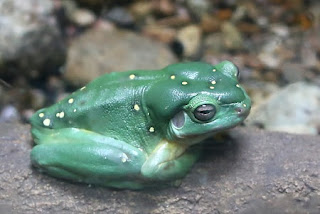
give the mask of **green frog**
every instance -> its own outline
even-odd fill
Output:
[[[238,84],[239,74],[238,68],[231,62],[224,61],[215,65],[202,62],[193,62],[173,64],[159,70],[137,70],[122,72],[115,72],[103,75],[52,106],[39,110],[31,117],[32,135],[36,145],[31,152],[31,160],[34,166],[53,176],[77,182],[81,182],[117,188],[138,189],[158,185],[162,183],[168,184],[180,179],[187,173],[199,156],[201,148],[196,145],[205,139],[219,132],[235,126],[243,121],[250,112],[251,101],[245,90]]]

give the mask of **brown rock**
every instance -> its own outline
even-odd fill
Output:
[[[74,41],[69,49],[66,67],[65,77],[72,85],[81,86],[103,74],[115,71],[120,71],[140,69],[159,69],[176,61],[174,56],[164,44],[150,39],[127,31],[120,31],[90,30]]]
[[[295,135],[260,131],[255,129],[248,129],[238,128],[231,131],[228,138],[222,143],[215,144],[208,142],[205,146],[206,152],[182,182],[181,186],[162,189],[153,189],[138,191],[122,191],[73,183],[68,182],[50,177],[31,168],[29,154],[31,147],[31,141],[28,126],[7,123],[0,126],[1,145],[0,156],[0,213],[77,213],[81,212],[90,213],[244,213],[319,213],[320,189],[320,169],[319,160],[320,140],[319,136]]]

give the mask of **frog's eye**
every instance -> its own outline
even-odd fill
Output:
[[[199,120],[200,121],[207,121],[213,118],[216,112],[216,109],[214,105],[208,104],[203,104],[199,106],[194,110],[194,114],[195,118]]]

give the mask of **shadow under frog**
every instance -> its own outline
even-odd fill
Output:
[[[138,70],[107,74],[93,81],[56,104],[50,107],[38,110],[31,118],[32,132],[33,139],[37,145],[32,149],[31,158],[32,164],[52,176],[78,182],[118,188],[139,189],[147,187],[173,183],[184,176],[199,157],[201,149],[197,144],[221,131],[231,128],[242,122],[248,116],[251,106],[251,101],[245,91],[238,83],[239,72],[236,66],[227,60],[215,65],[199,62],[181,63],[170,65],[160,70],[154,71]]]

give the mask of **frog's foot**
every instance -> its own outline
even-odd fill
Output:
[[[127,143],[89,131],[73,128],[67,128],[53,131],[52,133],[41,137],[42,142],[33,148],[31,154],[31,159],[33,164],[49,174],[58,177],[74,181],[121,188],[130,188],[137,189],[142,185],[135,181],[139,179],[141,166],[145,161],[145,154],[138,149]]]

